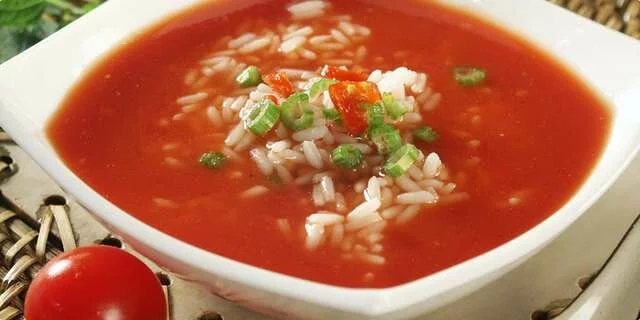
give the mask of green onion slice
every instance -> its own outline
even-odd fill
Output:
[[[292,95],[285,101],[281,104],[282,121],[285,126],[290,129],[296,131],[302,130],[312,126],[314,119],[314,114],[309,102],[309,96],[305,93],[297,93]]]
[[[408,112],[408,108],[402,103],[395,100],[395,99],[391,93],[387,92],[383,94],[382,101],[387,113],[392,120],[397,120],[401,118],[404,114]]]
[[[399,132],[396,128],[391,125],[383,123],[383,124],[375,126],[370,127],[368,132],[370,140],[375,144],[377,148],[380,153],[385,155],[390,154],[400,148],[402,144],[402,140]]]
[[[341,144],[332,151],[331,155],[331,159],[335,165],[341,168],[348,169],[354,169],[360,166],[364,159],[363,153],[358,149],[354,146],[349,144]]]
[[[413,132],[413,137],[417,140],[423,141],[429,143],[435,142],[438,138],[439,137],[436,131],[435,131],[430,127],[426,126],[415,129]]]
[[[393,153],[387,160],[384,166],[384,172],[388,175],[393,177],[397,177],[402,176],[419,157],[420,152],[414,145],[410,144],[405,144]]]
[[[256,86],[262,82],[261,74],[259,70],[256,66],[250,66],[245,69],[236,77],[236,81],[240,87],[245,88],[252,87]]]
[[[218,169],[222,167],[226,164],[228,159],[227,156],[220,152],[209,151],[202,154],[199,160],[200,164],[208,168],[214,169]]]
[[[326,90],[328,90],[329,86],[338,82],[337,80],[333,79],[322,78],[314,82],[309,91],[309,95],[312,99],[316,97],[319,94]]]
[[[342,121],[340,112],[335,109],[331,108],[333,109],[323,109],[323,114],[325,118],[325,119],[339,123]]]
[[[384,124],[384,118],[385,114],[384,112],[384,108],[385,107],[380,104],[371,104],[367,106],[367,120],[370,127],[379,125]]]
[[[264,135],[274,127],[280,117],[280,112],[277,106],[269,99],[263,99],[262,101],[252,107],[247,114],[243,117],[245,128],[257,135]]]
[[[473,87],[479,85],[485,81],[486,77],[486,70],[481,68],[474,67],[468,66],[461,66],[453,69],[453,75],[454,79],[460,86],[467,87]]]

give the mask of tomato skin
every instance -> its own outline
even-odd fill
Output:
[[[78,248],[60,255],[49,262],[40,270],[30,286],[25,299],[25,318],[29,320],[105,320],[109,319],[126,320],[166,320],[166,301],[160,282],[151,270],[137,258],[122,250],[113,247],[96,245]]]
[[[275,73],[270,73],[264,76],[263,77],[263,81],[268,85],[276,92],[285,98],[289,97],[290,95],[294,93],[293,85],[285,74],[281,72]]]
[[[343,81],[338,83],[334,84],[329,87],[329,94],[336,108],[340,113],[344,124],[350,134],[358,135],[365,131],[367,127],[366,111],[365,104],[376,103],[382,99],[375,83],[364,81],[357,82],[351,81]]]
[[[367,80],[368,76],[366,73],[353,71],[345,70],[336,66],[330,65],[325,65],[321,72],[321,76],[328,78],[335,79],[341,81],[363,81]]]

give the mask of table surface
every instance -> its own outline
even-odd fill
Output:
[[[640,211],[640,197],[636,196],[640,182],[640,157],[634,161],[611,189],[569,229],[540,252],[506,275],[476,292],[422,318],[438,320],[475,319],[530,319],[532,312],[538,310],[539,319],[545,319],[544,315],[553,315],[564,309],[582,290],[581,286],[603,267]],[[11,158],[20,169],[12,176],[0,183],[0,190],[5,206],[15,205],[24,214],[37,221],[36,213],[42,206],[44,198],[53,195],[65,195],[31,159],[17,146],[8,141],[0,142],[8,149]],[[170,302],[171,320],[195,320],[216,319],[214,315],[219,314],[228,320],[245,319],[258,320],[267,318],[217,297],[195,284],[183,281],[171,275],[167,275],[170,281],[167,290]],[[551,0],[556,3],[632,36],[640,38],[640,0]],[[81,207],[67,197],[69,217],[79,245],[94,243],[108,237],[109,233]],[[636,314],[639,307],[634,299],[621,299],[608,315],[610,319],[622,319],[615,314]],[[630,254],[615,254],[619,261],[607,268],[615,271],[614,277],[625,277],[624,272],[632,272],[632,269],[622,267]],[[587,290],[581,299],[599,288],[598,278],[610,283],[612,275],[604,271],[602,276],[597,277],[593,290]],[[4,315],[0,310],[0,319],[20,319],[19,312]],[[154,271],[164,272],[151,262],[141,257]],[[21,303],[19,296],[11,302],[16,309],[20,309]],[[564,313],[563,319],[581,319]],[[577,309],[583,304],[575,303],[571,309]]]

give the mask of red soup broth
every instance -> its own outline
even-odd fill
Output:
[[[175,99],[190,93],[184,77],[228,35],[237,36],[240,29],[257,32],[263,28],[277,29],[277,22],[288,20],[287,1],[208,1],[152,27],[100,60],[72,90],[48,125],[47,134],[68,167],[101,195],[133,216],[170,235],[220,255],[274,271],[324,283],[350,287],[388,287],[418,279],[493,249],[535,226],[567,202],[588,175],[600,155],[607,137],[611,118],[608,110],[582,82],[545,54],[515,36],[467,14],[427,1],[395,1],[393,8],[378,1],[334,1],[328,15],[352,15],[352,22],[371,28],[371,35],[364,43],[369,54],[359,64],[360,68],[389,70],[401,66],[428,74],[428,85],[443,97],[435,109],[421,114],[440,136],[434,144],[417,144],[426,153],[437,152],[451,174],[457,188],[469,194],[468,200],[448,205],[426,207],[409,224],[389,226],[381,243],[384,248],[385,264],[375,265],[344,257],[342,251],[324,247],[309,251],[298,234],[308,214],[317,210],[310,201],[311,186],[284,185],[262,197],[246,199],[237,196],[254,185],[270,183],[243,151],[246,161],[231,161],[225,168],[213,171],[197,163],[201,152],[223,147],[225,135],[214,131],[204,118],[180,121],[173,118],[181,110]],[[481,66],[487,70],[487,81],[478,87],[464,88],[452,79],[452,68],[461,65]],[[295,228],[289,237],[284,236],[274,221],[285,217]],[[313,70],[323,66],[319,59],[298,61],[296,67]],[[282,66],[277,58],[255,64],[267,72]],[[238,88],[221,82],[210,84],[221,95]],[[230,172],[242,172],[240,177],[230,178]]]

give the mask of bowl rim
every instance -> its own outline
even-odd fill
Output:
[[[563,207],[535,226],[513,239],[480,255],[445,269],[410,282],[391,287],[378,289],[359,289],[334,286],[286,275],[239,262],[199,248],[167,234],[148,225],[122,210],[102,197],[71,172],[59,159],[42,132],[32,132],[33,125],[26,119],[9,111],[9,106],[17,103],[10,98],[0,95],[0,121],[4,129],[66,190],[99,219],[113,229],[158,253],[206,274],[214,274],[224,279],[250,287],[341,311],[370,316],[388,314],[418,304],[424,309],[431,309],[458,297],[454,292],[462,287],[477,288],[509,269],[542,248],[582,215],[613,183],[640,150],[640,143],[615,162],[621,166],[612,171],[608,179],[571,210],[567,209],[575,200],[577,193]],[[74,34],[88,34],[87,26],[99,26],[115,12],[129,9],[126,0],[111,0],[93,12],[54,35],[0,67],[0,93],[6,93],[2,85],[2,76],[9,74],[8,67],[13,66],[12,73],[16,70],[16,65],[26,64],[42,55],[48,48],[59,45]],[[580,29],[613,39],[612,42],[623,44],[627,42],[640,53],[640,45],[631,44],[631,39],[608,30],[592,22],[555,7],[545,1],[525,0],[518,3],[576,24]],[[476,8],[482,9],[472,14],[485,20],[491,17],[486,1],[438,0],[456,6],[466,4],[465,10]],[[201,0],[162,1],[152,2],[156,5],[164,4],[169,8],[185,8]],[[144,16],[142,25],[147,26],[157,23],[157,17]],[[110,45],[102,49],[98,56],[108,55],[114,46]],[[523,34],[515,33],[539,48],[539,44]],[[497,21],[501,28],[509,27],[506,21]],[[589,177],[600,168],[601,157]],[[508,7],[509,0],[494,1]],[[129,34],[136,33],[142,29],[137,28],[128,30]],[[126,41],[126,37],[114,40],[114,44]],[[552,51],[542,49],[562,62]],[[580,190],[591,180],[586,180]],[[147,0],[147,6],[154,0]],[[88,65],[80,67],[86,70]]]

